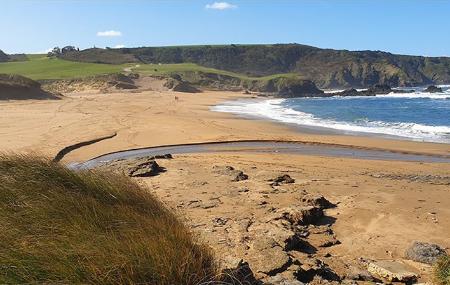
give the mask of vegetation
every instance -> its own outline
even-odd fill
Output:
[[[40,83],[28,78],[19,75],[3,74],[0,73],[0,100],[15,100],[38,99],[59,99],[59,96],[47,91],[42,90]]]
[[[444,255],[435,263],[434,268],[434,282],[439,285],[450,285],[450,256],[446,255]]]
[[[42,158],[1,154],[0,162],[0,284],[21,283],[62,284],[197,284],[211,279],[216,273],[216,266],[210,250],[204,246],[197,244],[188,229],[160,202],[150,193],[125,177],[104,173],[85,171],[72,171],[61,165]]]
[[[0,73],[17,74],[28,77],[35,80],[50,79],[61,79],[78,78],[97,75],[115,73],[120,72],[129,65],[118,65],[104,64],[86,63],[69,61],[57,58],[50,58],[45,55],[28,55],[28,61],[8,62],[0,63]]]
[[[354,51],[323,49],[297,44],[281,44],[277,45],[240,45],[202,46],[152,47],[113,49],[90,49],[65,53],[62,58],[73,61],[122,64],[129,62],[145,64],[168,64],[193,63],[203,66],[223,70],[255,77],[284,73],[296,73],[307,77],[321,87],[366,87],[378,84],[387,84],[392,86],[446,83],[450,82],[450,58],[440,57],[433,58],[414,56],[405,56],[376,51]]]

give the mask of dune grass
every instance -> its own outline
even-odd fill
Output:
[[[149,192],[127,178],[107,173],[85,171],[74,172],[59,164],[46,159],[26,156],[0,154],[0,284],[34,283],[57,284],[162,284],[198,284],[209,280],[216,275],[216,265],[210,249],[197,243],[192,235],[179,219]]]
[[[450,256],[446,255],[440,258],[434,265],[434,283],[440,285],[450,285]]]
[[[91,63],[74,62],[55,58],[49,58],[45,55],[27,55],[29,61],[24,61],[0,63],[0,73],[13,74],[22,75],[35,80],[52,79],[63,79],[80,78],[90,76],[115,73],[123,71],[125,67],[130,66],[130,64],[122,65],[115,65]]]

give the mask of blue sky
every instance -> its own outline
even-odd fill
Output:
[[[435,56],[450,56],[450,0],[247,0],[236,1],[178,0],[0,0],[0,48],[8,53],[41,52],[55,46],[73,45],[83,48],[93,47],[186,45],[193,44],[268,43],[301,43],[326,48],[357,50],[382,50],[396,53]]]

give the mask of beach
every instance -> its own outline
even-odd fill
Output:
[[[346,264],[357,265],[360,258],[375,260],[391,259],[404,261],[404,252],[414,241],[433,242],[449,249],[450,224],[449,163],[435,163],[367,160],[324,156],[242,152],[175,154],[173,159],[162,159],[157,162],[167,170],[155,177],[137,179],[186,219],[191,228],[213,247],[221,259],[244,259],[256,268],[264,267],[256,261],[258,254],[254,252],[252,243],[263,235],[267,217],[281,209],[297,205],[301,193],[322,195],[337,206],[326,210],[326,215],[333,219],[331,226],[334,238],[340,242],[329,246],[320,246],[321,233],[312,234],[310,243],[317,249],[315,256],[324,260],[338,274],[345,274]],[[446,156],[450,155],[450,145],[360,136],[305,132],[296,127],[258,119],[247,119],[230,114],[211,111],[211,107],[225,101],[254,97],[237,92],[219,92],[207,91],[196,94],[170,92],[145,91],[137,93],[131,92],[68,94],[61,100],[27,101],[5,101],[0,103],[0,146],[3,151],[38,154],[53,157],[63,148],[73,144],[106,136],[110,138],[76,149],[64,156],[62,163],[81,162],[103,154],[122,150],[155,146],[205,142],[244,140],[263,140],[294,141],[351,146],[366,149],[380,149],[405,153],[416,153]],[[247,180],[235,182],[221,170],[229,165],[249,176]],[[286,173],[295,179],[295,183],[271,187],[269,180]],[[431,270],[427,266],[406,261],[416,272],[426,277]],[[253,270],[262,275],[262,270]]]

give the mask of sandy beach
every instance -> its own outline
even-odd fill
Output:
[[[322,195],[335,204],[336,208],[326,210],[326,215],[333,219],[332,230],[339,243],[329,247],[320,247],[321,234],[309,241],[317,250],[316,256],[320,257],[339,274],[344,274],[350,265],[358,264],[358,258],[382,260],[387,259],[401,260],[426,277],[429,273],[429,267],[404,260],[404,252],[413,241],[431,242],[450,248],[450,197],[449,189],[450,163],[394,162],[283,154],[225,153],[201,154],[177,155],[174,159],[157,161],[168,170],[153,178],[139,178],[140,183],[144,183],[164,201],[183,215],[194,230],[214,248],[222,259],[245,259],[258,270],[257,254],[252,253],[253,246],[246,244],[258,239],[268,216],[279,209],[296,205],[302,191],[316,195]],[[64,163],[83,161],[102,154],[127,149],[163,145],[213,141],[256,139],[314,142],[426,154],[450,155],[449,144],[424,143],[368,137],[302,133],[296,128],[267,121],[246,119],[227,114],[210,111],[210,107],[222,101],[253,96],[230,92],[205,92],[198,94],[147,91],[139,93],[84,94],[68,94],[61,100],[0,102],[0,148],[4,151],[36,153],[51,157],[68,145],[113,134],[117,136],[75,150],[63,158]],[[241,170],[249,176],[248,180],[235,182],[216,169],[227,166]],[[293,184],[271,187],[268,180],[281,174],[288,174],[296,180]]]

